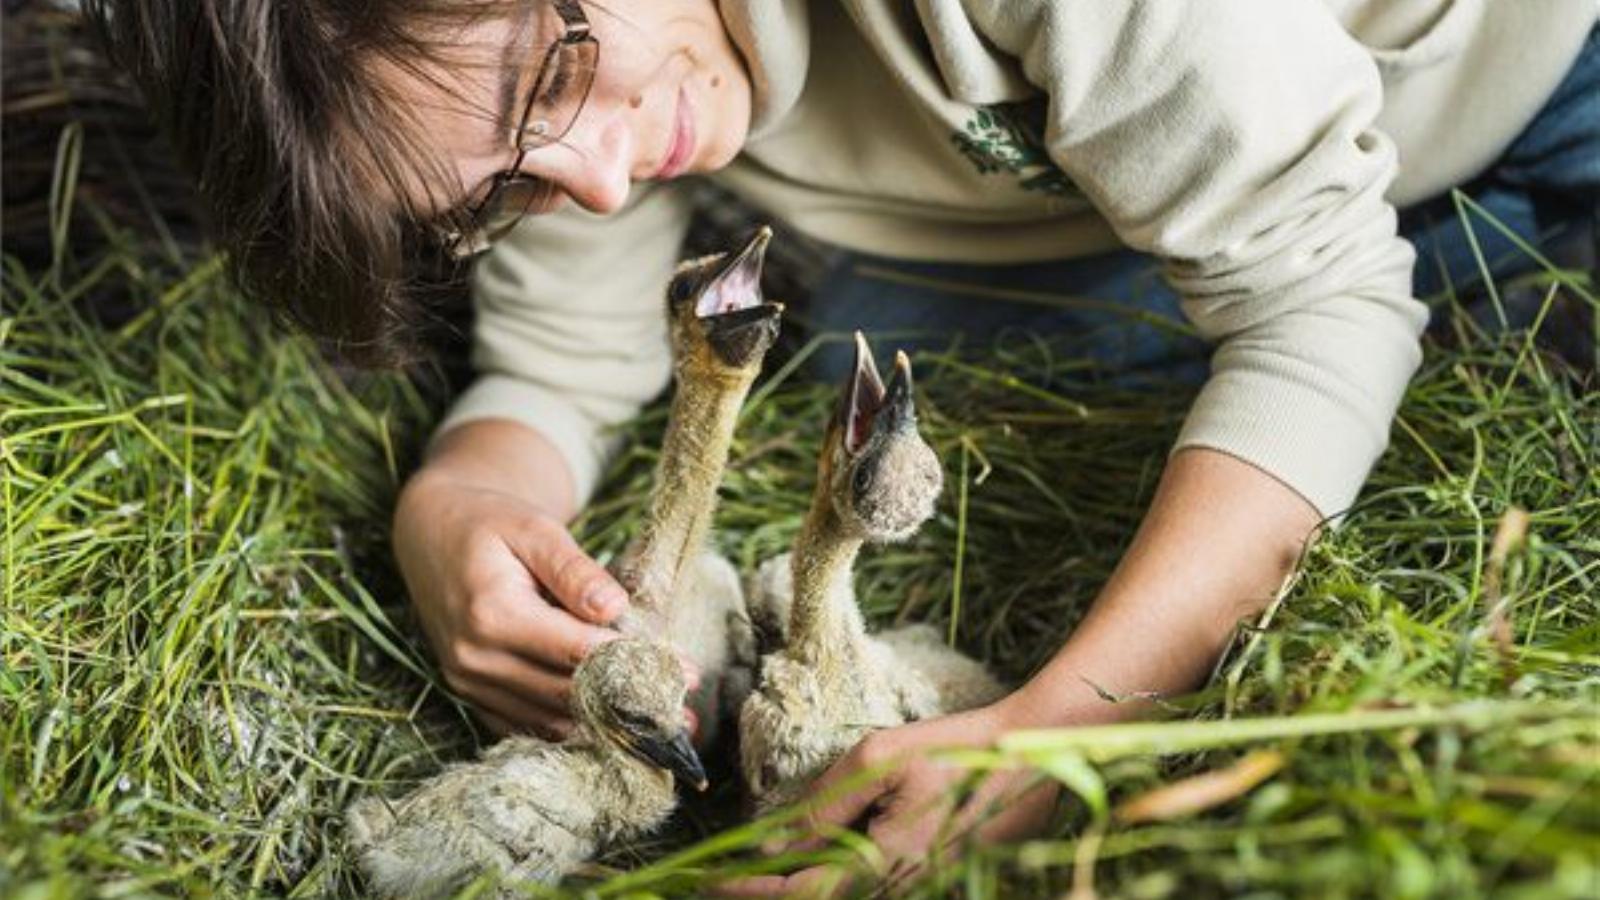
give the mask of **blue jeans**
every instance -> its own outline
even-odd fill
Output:
[[[1152,258],[1129,250],[1094,257],[1001,266],[902,261],[849,251],[814,290],[806,317],[815,332],[846,333],[857,327],[904,348],[943,348],[958,338],[986,343],[1007,335],[1047,334],[1068,342],[1061,350],[1118,372],[1195,383],[1205,378],[1208,349],[1182,318],[1177,301]],[[1600,208],[1600,28],[1588,37],[1577,62],[1533,121],[1488,170],[1461,189],[1487,212],[1530,244],[1596,239]],[[1447,196],[1406,209],[1400,215],[1400,233],[1418,249],[1413,294],[1424,299],[1479,282],[1483,276],[1451,197]],[[1494,279],[1502,279],[1530,270],[1536,263],[1489,223],[1473,215],[1470,225]],[[821,346],[815,361],[819,377],[836,380],[849,368],[852,350],[844,340]],[[1071,285],[1072,296],[1063,296],[1062,285]]]

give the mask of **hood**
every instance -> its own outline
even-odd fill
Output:
[[[750,73],[753,90],[750,139],[757,139],[778,122],[794,107],[805,85],[811,54],[809,0],[719,0],[718,8],[729,35]]]

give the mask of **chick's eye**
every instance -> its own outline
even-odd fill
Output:
[[[852,485],[854,490],[858,495],[866,492],[870,486],[871,480],[871,475],[867,467],[863,466],[855,471],[852,480]]]
[[[642,730],[651,728],[653,724],[648,716],[625,710],[617,710],[617,717],[620,722],[625,725]]]
[[[669,303],[678,304],[687,301],[692,295],[694,286],[689,278],[678,278],[673,280],[669,288]]]

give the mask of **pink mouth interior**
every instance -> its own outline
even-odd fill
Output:
[[[886,392],[880,378],[872,368],[862,367],[857,370],[850,399],[845,438],[846,449],[852,453],[858,452],[864,444],[872,424],[882,407]]]
[[[696,314],[702,318],[753,308],[759,302],[759,269],[741,264],[718,277],[703,291],[697,303]]]

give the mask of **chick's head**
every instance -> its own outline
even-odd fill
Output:
[[[573,701],[576,718],[590,726],[598,737],[645,762],[672,773],[699,791],[708,786],[703,766],[692,745],[684,704],[688,686],[683,668],[675,652],[664,644],[630,637],[609,640],[592,649],[575,671]]]
[[[856,332],[856,360],[826,432],[819,470],[820,484],[826,490],[842,522],[870,541],[900,541],[912,535],[932,514],[942,486],[942,471],[938,458],[920,434],[914,406],[910,361],[903,352],[897,352],[894,371],[886,387],[877,371],[870,348],[861,332]]]
[[[669,283],[667,295],[670,336],[677,364],[719,373],[753,376],[776,337],[783,305],[763,299],[760,282],[765,250],[773,231],[764,226],[742,250],[708,256],[682,263]]]

